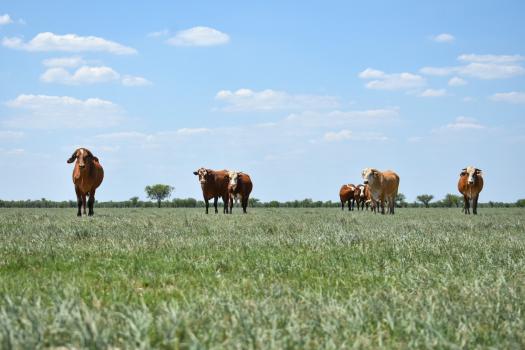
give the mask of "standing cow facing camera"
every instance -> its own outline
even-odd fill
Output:
[[[347,202],[348,204],[348,209],[349,211],[353,210],[354,192],[356,187],[352,184],[346,184],[341,186],[339,194],[341,203],[341,209],[344,210],[345,203]]]
[[[243,213],[247,214],[247,208],[248,204],[249,196],[252,190],[253,186],[250,176],[246,173],[233,171],[228,171],[229,182],[228,186],[229,204],[229,213],[232,214],[233,202],[237,200],[240,200],[243,209]]]
[[[462,169],[458,183],[458,188],[459,192],[463,195],[464,199],[464,210],[463,208],[465,214],[470,214],[470,202],[472,202],[473,214],[477,216],[477,207],[479,195],[483,188],[484,183],[481,170],[470,165],[469,167]]]
[[[389,170],[382,172],[373,168],[365,168],[362,172],[362,176],[364,180],[364,184],[368,185],[370,192],[372,201],[371,205],[376,207],[378,202],[381,207],[381,214],[385,214],[384,206],[386,201],[388,204],[389,214],[394,214],[395,201],[398,191],[400,177],[394,172]]]
[[[365,204],[366,203],[365,190],[366,185],[365,185],[360,184],[355,187],[354,194],[354,202],[355,200],[357,210],[359,210],[361,206],[361,211],[362,210],[364,210]]]
[[[217,203],[220,196],[224,203],[224,208],[223,212],[227,214],[228,188],[229,179],[227,170],[214,170],[203,168],[201,168],[193,172],[194,175],[198,176],[201,187],[206,208],[206,214],[208,214],[209,204],[209,200],[213,198],[214,202],[215,213],[218,213]]]
[[[72,176],[77,198],[78,207],[77,216],[82,216],[81,207],[83,207],[84,216],[86,213],[86,195],[89,195],[88,207],[89,209],[88,215],[91,216],[95,214],[93,208],[95,200],[95,192],[102,182],[104,177],[104,172],[98,158],[94,156],[87,148],[78,148],[67,161],[67,163],[71,163],[76,160]]]

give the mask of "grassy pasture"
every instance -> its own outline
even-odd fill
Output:
[[[77,218],[75,209],[0,209],[0,348],[182,348],[338,349],[353,348],[525,348],[525,209],[481,209],[478,216],[465,216],[457,209],[398,209],[394,217],[329,209],[252,209],[244,216],[237,207],[232,216],[211,214],[206,216],[203,209],[98,209],[94,218]]]

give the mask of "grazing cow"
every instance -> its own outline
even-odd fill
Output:
[[[103,180],[104,174],[103,168],[99,162],[99,159],[92,154],[87,148],[78,148],[67,161],[67,163],[71,163],[76,160],[74,167],[72,176],[76,194],[78,206],[77,216],[82,216],[81,207],[83,207],[83,213],[86,214],[86,195],[89,195],[88,207],[89,209],[88,215],[90,216],[94,215],[93,205],[94,207],[96,189],[99,187]]]
[[[354,194],[354,199],[358,211],[361,207],[361,210],[364,210],[366,200],[365,193],[365,186],[367,185],[360,184],[355,187]]]
[[[458,183],[458,189],[461,194],[463,194],[464,200],[464,210],[465,214],[470,214],[470,201],[472,201],[473,214],[477,216],[477,208],[479,193],[482,191],[484,182],[483,181],[482,172],[480,169],[470,166],[469,167],[462,169]]]
[[[372,202],[372,206],[379,204],[381,205],[381,213],[385,215],[384,205],[385,207],[385,201],[388,202],[389,214],[394,214],[395,200],[398,191],[399,183],[399,177],[394,171],[387,171],[381,172],[376,169],[370,168],[366,168],[362,171],[362,175],[365,184],[368,184],[370,190]]]
[[[349,211],[353,210],[353,205],[355,186],[352,184],[345,184],[340,188],[339,197],[340,195],[341,207],[343,211],[344,209],[345,202],[348,202],[348,209]]]
[[[228,173],[229,181],[228,189],[229,199],[229,213],[232,214],[233,202],[239,200],[240,200],[243,209],[243,213],[247,213],[247,208],[248,204],[249,196],[252,190],[253,186],[250,176],[248,174],[241,172],[231,171]]]
[[[209,200],[213,198],[214,202],[215,213],[218,213],[217,203],[220,196],[224,203],[224,208],[223,212],[227,213],[228,186],[229,180],[227,170],[214,170],[201,168],[192,173],[198,176],[201,187],[206,208],[206,214],[208,214]]]

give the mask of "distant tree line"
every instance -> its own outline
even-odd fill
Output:
[[[155,201],[144,201],[139,199],[139,197],[133,197],[128,200],[122,201],[114,201],[96,202],[96,206],[100,208],[153,208],[161,206],[167,208],[190,208],[205,207],[204,201],[191,198],[175,198],[169,201],[159,201],[158,197],[153,197]],[[447,194],[443,199],[432,202],[433,196],[424,194],[417,197],[418,201],[410,203],[406,201],[406,197],[400,192],[396,199],[396,206],[403,208],[461,208],[463,205],[463,197],[451,194]],[[340,201],[315,201],[309,198],[301,200],[287,201],[283,202],[274,200],[266,202],[261,201],[256,198],[250,198],[249,203],[249,207],[276,208],[340,208]],[[72,200],[66,201],[53,201],[42,198],[38,200],[22,200],[12,201],[0,200],[0,208],[76,208],[77,202]],[[495,202],[491,201],[484,203],[480,203],[478,207],[492,207],[496,208],[501,207],[525,207],[525,199],[521,199],[513,203]]]

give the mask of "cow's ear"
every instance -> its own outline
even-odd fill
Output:
[[[193,172],[194,175],[198,175],[198,172],[196,171]]]
[[[460,174],[460,176],[465,176],[467,173],[464,171],[463,170]]]
[[[75,150],[75,151],[67,161],[67,163],[71,163],[75,161],[77,157],[77,150]]]
[[[476,167],[476,174],[480,175],[481,173],[482,175],[482,170],[481,169],[477,169]]]

